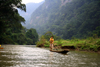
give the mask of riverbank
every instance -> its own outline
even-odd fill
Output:
[[[100,52],[100,38],[96,38],[90,37],[86,39],[78,39],[66,40],[62,40],[64,39],[54,41],[54,45],[56,49],[68,49],[73,50],[71,49],[81,51],[87,51]],[[36,43],[37,47],[43,47],[48,48],[49,46],[49,41],[46,40],[46,39],[42,39],[44,40],[41,40]]]

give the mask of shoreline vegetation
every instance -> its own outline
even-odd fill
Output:
[[[64,49],[75,50],[82,51],[95,52],[100,52],[100,37],[95,37],[97,38],[91,37],[89,37],[85,39],[74,39],[76,38],[69,40],[70,39],[65,40],[63,39],[55,40],[54,43],[54,47],[55,45],[57,49]],[[37,48],[38,47],[45,48],[49,48],[50,43],[48,42],[50,41],[44,38],[42,38],[37,42],[36,43]],[[54,48],[55,50],[55,47]]]

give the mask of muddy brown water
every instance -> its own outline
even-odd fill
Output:
[[[26,45],[3,45],[1,46],[5,49],[0,49],[0,67],[100,67],[100,54],[96,53],[85,52],[79,51],[71,51],[66,54],[68,55],[64,55],[59,53],[53,52],[48,51],[50,50],[38,48],[34,46],[30,45],[24,46]]]

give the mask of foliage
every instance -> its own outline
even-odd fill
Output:
[[[30,20],[31,24],[30,26],[30,24],[26,27],[32,27],[36,29],[39,34],[39,35],[43,35],[45,32],[50,31],[54,33],[52,34],[62,37],[64,39],[71,39],[73,37],[83,39],[81,38],[85,38],[93,36],[95,34],[97,34],[97,36],[100,36],[100,7],[99,3],[100,5],[100,0],[69,0],[69,2],[66,2],[62,3],[61,0],[52,0],[54,1],[49,0],[45,0],[45,3],[38,8],[35,12],[34,11]],[[65,1],[67,0],[63,0]]]
[[[54,42],[55,44],[53,45],[62,46],[63,45],[62,41],[64,40],[56,40],[58,41]]]
[[[99,40],[95,43],[98,45],[100,45],[100,40]]]
[[[29,30],[25,28],[24,26],[21,30],[18,31],[20,32],[16,32],[16,29],[15,31],[14,29],[15,32],[12,33],[10,28],[9,33],[6,33],[5,36],[2,37],[3,41],[2,40],[2,44],[15,44],[19,45],[17,44],[22,45],[26,45],[24,44],[31,45],[36,45],[34,44],[38,39],[38,33],[37,35],[36,30],[34,29],[29,29]],[[33,36],[37,37],[32,39],[31,38],[26,36],[26,33],[30,35],[31,37]],[[32,33],[28,31],[30,30],[35,31],[35,32]]]
[[[26,12],[26,8],[25,4],[20,3],[23,1],[21,0],[10,0],[4,1],[6,0],[1,0],[0,3],[0,44],[21,44],[19,45],[28,44],[35,44],[35,43],[38,39],[38,35],[35,29],[31,29],[27,30],[26,28],[22,26],[21,22],[23,22],[24,24],[25,20],[25,19],[18,14],[18,9],[17,11],[18,7],[21,11],[22,10]],[[31,31],[33,32],[28,32]],[[34,36],[33,38],[31,37]]]
[[[69,39],[65,40],[61,39],[60,40],[56,40],[54,41],[54,45],[61,48],[62,47],[66,47],[67,46],[68,47],[73,47],[78,50],[87,51],[95,51],[96,52],[100,50],[99,47],[100,49],[99,41],[100,43],[100,38],[97,38],[89,37],[85,39],[75,39],[67,40]],[[48,42],[50,41],[46,40],[44,36],[41,36],[40,40],[37,42],[36,43],[37,47],[44,47],[48,48],[50,43]],[[73,49],[74,48],[72,48],[72,49]]]
[[[26,39],[26,44],[28,45],[32,45],[33,44],[33,40],[29,38]]]
[[[49,41],[46,41],[45,45],[44,43],[44,47],[50,47],[50,45]]]
[[[23,29],[21,29],[21,32],[15,33],[13,33],[10,35],[12,40],[14,41],[12,42],[16,42],[13,44],[17,44],[15,43],[22,45],[26,45],[24,44],[29,45],[35,45],[35,43],[38,39],[38,34],[37,34],[35,29],[29,29],[25,30],[27,29],[23,27]],[[30,30],[33,31],[35,32],[29,32]],[[32,38],[33,36],[37,38]]]
[[[45,44],[47,44],[47,40],[43,37],[45,36],[41,36],[41,37],[38,42],[36,42],[37,47],[44,47]]]
[[[57,36],[52,34],[53,33],[49,31],[47,32],[43,35],[40,37],[38,42],[36,42],[37,47],[49,47],[50,46],[49,39],[52,37],[50,36],[54,36],[54,40],[58,40],[61,39],[61,38]]]
[[[24,3],[23,5],[21,2],[21,0],[10,0],[4,1],[6,0],[1,0],[0,3],[0,43],[2,44],[6,44],[10,43],[8,44],[14,43],[12,39],[11,38],[11,34],[16,32],[20,32],[20,30],[22,27],[21,22],[24,22],[25,21],[24,18],[19,15],[17,9],[18,8],[24,11],[26,11],[26,7]]]
[[[30,29],[26,32],[26,36],[31,39],[32,39],[34,46],[35,44],[35,42],[38,41],[38,35],[35,29],[32,28]]]
[[[96,45],[91,45],[90,48],[90,50],[97,51],[98,51],[98,46]]]
[[[99,45],[98,44],[100,40],[99,38],[87,37],[89,38],[84,39],[80,39],[82,40],[78,39],[66,40],[67,41],[63,40],[62,41],[62,46],[74,46],[76,49],[81,50],[91,51],[89,50],[94,51],[98,51]]]
[[[52,32],[50,31],[49,31],[45,33],[44,36],[45,39],[49,40],[51,36],[53,36]]]
[[[44,35],[41,36],[44,37],[47,41],[48,39],[48,42],[51,37],[52,36],[53,36],[55,40],[60,40],[61,38],[61,37],[54,35],[53,34],[51,31],[47,31]]]

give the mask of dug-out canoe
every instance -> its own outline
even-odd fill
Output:
[[[65,54],[69,52],[69,50],[67,49],[65,50],[58,50],[60,51],[56,50],[50,50],[51,52],[55,52]]]
[[[4,49],[2,48],[0,47],[0,49]]]

